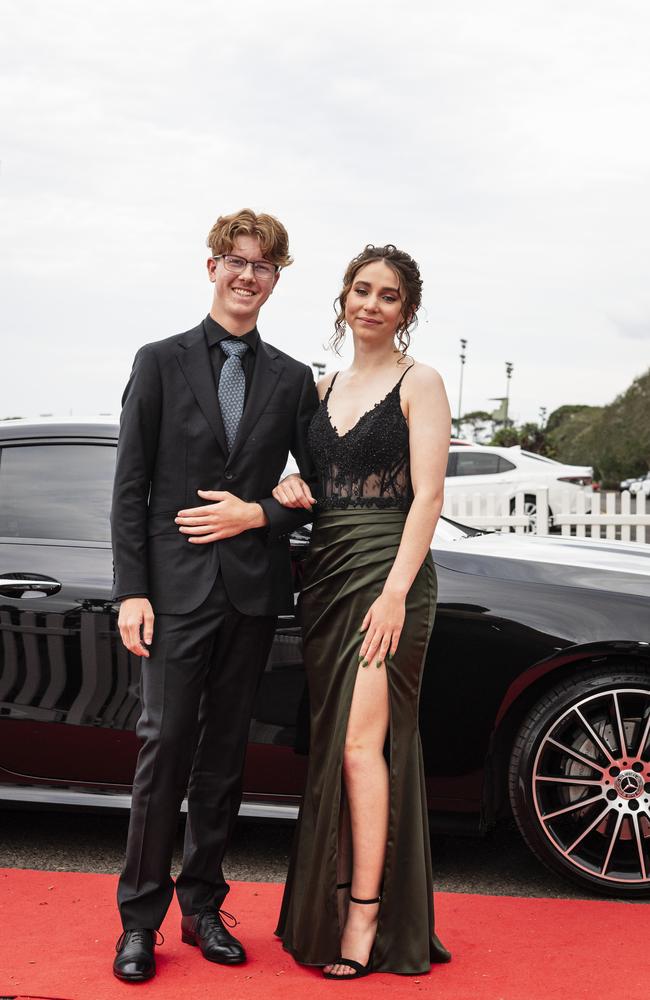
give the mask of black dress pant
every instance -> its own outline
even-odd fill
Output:
[[[170,870],[181,803],[187,790],[188,808],[182,869],[175,886],[183,914],[193,914],[207,907],[220,907],[229,889],[221,865],[241,801],[241,782],[248,733],[254,700],[273,638],[276,618],[246,616],[230,605],[220,574],[211,593],[201,607],[186,615],[156,615],[150,658],[142,660],[141,687],[142,713],[135,731],[143,741],[135,774],[125,865],[118,885],[118,903],[124,929],[160,927],[175,889]]]

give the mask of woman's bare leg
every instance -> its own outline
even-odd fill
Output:
[[[365,668],[359,667],[352,700],[344,753],[343,774],[350,817],[353,861],[351,894],[361,899],[374,899],[380,895],[386,850],[389,803],[389,776],[383,750],[389,723],[389,706],[386,667],[376,668],[375,663]],[[341,954],[365,965],[369,958],[376,932],[379,904],[356,904],[350,901],[341,941]],[[353,973],[353,968],[339,964],[325,967],[325,971],[344,976]]]
[[[347,795],[343,786],[341,793],[341,803],[339,825],[337,882],[341,884],[350,883],[352,875],[352,841],[350,816]],[[347,918],[349,895],[349,889],[340,889],[337,893],[339,923],[340,929],[344,926]]]

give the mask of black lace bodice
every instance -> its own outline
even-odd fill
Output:
[[[339,435],[330,418],[328,403],[338,372],[334,377],[310,424],[308,435],[310,449],[319,475],[318,510],[337,509],[351,507],[367,507],[409,510],[413,497],[410,473],[408,427],[400,405],[400,386],[406,371],[390,392],[371,409],[364,413],[354,426],[343,435]]]

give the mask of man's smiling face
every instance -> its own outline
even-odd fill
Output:
[[[211,314],[214,319],[232,333],[237,334],[245,333],[252,329],[256,324],[259,311],[272,292],[279,277],[279,271],[268,278],[256,275],[252,266],[248,265],[242,273],[235,273],[227,269],[222,256],[219,260],[208,259],[208,276],[215,286]],[[264,260],[259,239],[248,235],[236,236],[230,255],[241,257],[252,262]]]

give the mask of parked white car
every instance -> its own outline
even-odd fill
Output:
[[[632,494],[641,494],[646,496],[650,496],[650,471],[645,476],[637,480],[631,482],[629,486],[629,492]]]
[[[593,492],[593,467],[569,465],[523,450],[518,446],[506,448],[460,443],[451,443],[445,484],[446,512],[450,500],[463,493],[469,496],[479,494],[481,499],[480,512],[485,514],[487,495],[494,494],[502,513],[515,513],[515,494],[524,492],[524,510],[533,526],[537,513],[535,490],[545,487],[549,490],[549,519],[552,524],[553,511],[576,512],[576,499],[579,493],[585,493],[587,511],[591,510],[591,500]],[[564,498],[568,494],[569,508],[567,511]],[[471,518],[468,514],[465,519],[471,525]]]

